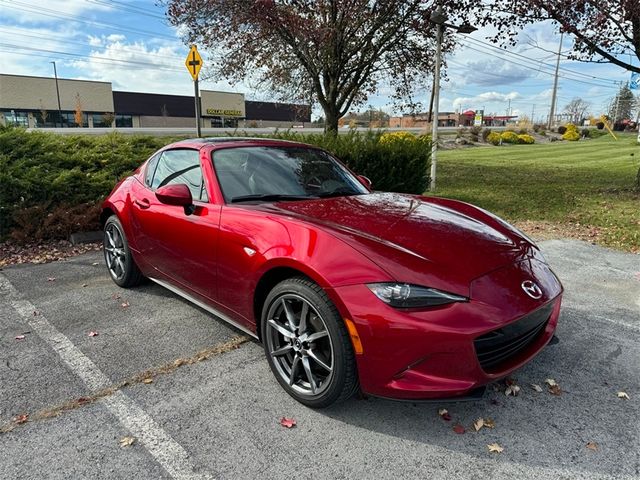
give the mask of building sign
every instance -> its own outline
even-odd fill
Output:
[[[230,109],[221,109],[207,108],[206,111],[207,115],[221,116],[242,117],[243,115],[242,111],[238,110]]]
[[[638,89],[640,89],[640,73],[634,72],[631,75],[631,79],[629,84],[629,88],[633,90]]]
[[[476,111],[474,119],[474,126],[482,126],[483,118],[483,110],[479,110],[477,111]]]

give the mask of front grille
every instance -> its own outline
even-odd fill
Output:
[[[554,305],[551,303],[511,324],[483,335],[475,339],[474,343],[477,356],[481,367],[486,371],[499,369],[499,365],[531,345],[544,331],[550,317]]]

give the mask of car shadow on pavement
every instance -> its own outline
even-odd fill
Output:
[[[620,325],[590,318],[584,312],[565,308],[558,327],[559,343],[546,348],[530,363],[512,375],[521,389],[518,396],[505,396],[504,381],[490,385],[483,399],[471,402],[447,402],[423,403],[397,402],[374,398],[351,401],[324,411],[329,417],[357,427],[386,435],[456,451],[486,460],[490,458],[498,462],[514,462],[542,468],[565,468],[581,478],[589,478],[589,473],[636,476],[639,468],[637,437],[638,400],[637,361],[639,354],[638,331],[620,332]],[[491,419],[496,423],[494,428],[485,427],[476,432],[472,424],[479,418]],[[550,392],[545,379],[555,379],[562,391],[558,396]],[[497,443],[505,449],[502,454],[489,454],[487,444]],[[452,419],[446,422],[437,412],[444,407]],[[616,392],[626,390],[631,400],[619,399]],[[452,427],[459,424],[464,427],[465,433],[457,434]],[[537,392],[531,384],[540,386],[543,392]]]

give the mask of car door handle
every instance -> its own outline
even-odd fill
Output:
[[[145,209],[146,209],[150,207],[150,203],[149,203],[148,199],[145,198],[141,200],[134,200],[137,206],[138,205],[140,208]]]

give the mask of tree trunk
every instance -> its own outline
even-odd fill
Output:
[[[325,112],[325,133],[330,134],[334,136],[338,134],[338,122],[339,118],[336,112],[330,111],[327,109]]]

